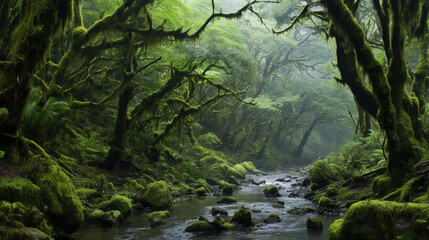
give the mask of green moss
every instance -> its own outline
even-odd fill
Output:
[[[218,217],[216,217],[213,221],[211,225],[218,231],[228,231],[233,229],[234,228],[234,224],[226,223],[222,218]]]
[[[323,196],[321,196],[318,202],[318,205],[323,207],[334,208],[338,206],[337,204],[333,202],[330,198]]]
[[[187,232],[212,232],[217,230],[211,225],[211,224],[206,221],[197,221],[192,223],[184,230]]]
[[[28,203],[39,206],[41,202],[40,192],[40,188],[32,183],[30,180],[22,178],[0,178],[0,200],[5,200],[10,202],[14,202],[18,201]]]
[[[77,190],[76,189],[76,193],[81,200],[85,200],[90,201],[101,197],[101,195],[97,190],[93,189],[86,188],[82,188]]]
[[[207,167],[214,164],[219,163],[223,163],[227,162],[223,159],[216,156],[209,155],[204,157],[199,160],[200,165]]]
[[[46,234],[39,230],[35,228],[24,227],[18,228],[14,228],[2,226],[0,226],[0,235],[2,240],[16,240],[20,239],[25,240],[50,240],[51,238]]]
[[[239,176],[237,177],[243,179],[244,179],[247,172],[247,171],[242,165],[238,164],[235,164],[233,168],[241,175]]]
[[[281,222],[281,220],[279,216],[275,214],[270,214],[270,216],[264,219],[264,223],[274,223]]]
[[[207,191],[204,187],[200,187],[200,188],[195,189],[195,191],[194,191],[197,195],[202,196],[206,195]]]
[[[328,230],[328,239],[331,240],[340,240],[341,238],[341,227],[343,223],[344,219],[337,219],[331,224]]]
[[[140,192],[138,191],[143,191],[146,189],[135,180],[131,180],[130,183],[130,184],[134,190]]]
[[[201,179],[196,180],[194,184],[194,187],[197,189],[202,187],[203,188],[204,188],[207,193],[208,193],[212,192],[212,188],[205,180],[200,178]]]
[[[199,144],[200,144],[206,147],[212,148],[222,144],[221,140],[217,137],[217,135],[211,132],[210,132],[208,133],[207,133],[198,137],[197,139]]]
[[[162,208],[167,208],[171,206],[173,202],[172,197],[171,191],[168,185],[165,181],[158,181],[148,185],[146,192],[140,197],[138,197],[139,201],[141,201],[141,203],[149,205],[157,209]]]
[[[311,169],[311,182],[317,184],[317,185],[312,186],[312,189],[320,188],[325,186],[339,179],[339,177],[334,174],[334,173],[326,162],[322,160],[317,160],[319,161],[314,162]]]
[[[332,197],[338,195],[338,191],[339,193],[338,189],[335,184],[330,184],[326,189],[326,196],[328,197]]]
[[[167,211],[158,211],[152,212],[148,214],[148,218],[153,219],[157,218],[161,219],[165,219],[171,217],[171,216],[170,212],[166,210]]]
[[[118,195],[113,195],[110,199],[110,200],[102,202],[103,203],[98,204],[98,208],[104,211],[116,210],[120,211],[122,215],[126,218],[131,214],[132,208],[131,200],[124,196]]]
[[[233,194],[233,190],[234,186],[235,185],[227,183],[225,184],[224,185],[222,189],[222,194],[225,195],[231,195]]]
[[[191,183],[195,182],[195,179],[191,177],[188,173],[183,173],[182,176],[184,182],[188,184]]]
[[[240,224],[246,227],[250,227],[252,224],[251,220],[252,222],[251,212],[247,209],[243,207],[240,207],[234,214],[229,222],[232,223]]]
[[[269,185],[265,187],[263,191],[265,195],[265,196],[270,197],[280,197],[280,195],[278,191],[278,188],[276,186],[272,185]]]
[[[343,220],[334,222],[334,225],[329,228],[329,239],[356,239],[356,235],[361,239],[375,240],[376,239],[397,239],[398,236],[403,239],[425,239],[429,233],[429,228],[427,228],[427,222],[429,222],[429,209],[426,204],[404,203],[391,202],[374,200],[367,200],[353,204],[347,212]]]
[[[230,176],[228,180],[228,183],[235,184],[233,185],[240,186],[240,184],[237,179],[233,176]]]
[[[9,113],[7,109],[5,108],[0,108],[0,124],[4,122],[9,117]]]
[[[48,208],[48,215],[52,217],[54,226],[58,227],[65,232],[72,232],[77,230],[84,220],[83,208],[80,200],[71,181],[58,165],[52,164],[48,166],[41,166],[38,172],[31,175],[30,178],[40,189],[41,193],[41,198],[43,202]]]
[[[233,176],[237,178],[244,178],[244,175],[242,175],[235,169],[227,164],[213,164],[211,167],[211,171],[212,171],[218,174],[224,179],[228,179],[230,177],[228,176]]]
[[[252,162],[249,161],[241,163],[241,166],[247,170],[249,172],[253,172],[257,169],[256,168],[253,164]]]
[[[318,217],[311,217],[307,219],[307,229],[311,231],[322,231],[323,229],[323,225],[320,218]]]
[[[216,203],[224,204],[227,204],[236,203],[237,201],[234,197],[230,196],[226,197],[224,197]]]
[[[11,227],[27,227],[36,228],[41,231],[49,235],[52,234],[52,228],[48,225],[44,214],[39,211],[36,207],[30,207],[20,202],[11,203],[4,201],[0,201],[0,225]]]
[[[382,175],[375,177],[371,185],[371,190],[376,194],[380,196],[383,196],[391,191],[392,187],[392,181],[390,177],[391,176]]]

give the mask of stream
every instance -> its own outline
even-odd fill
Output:
[[[233,196],[237,199],[237,203],[225,205],[215,203],[223,197],[221,196],[209,196],[205,197],[189,196],[184,196],[176,200],[176,205],[170,210],[172,217],[166,220],[166,224],[153,228],[149,227],[147,219],[137,214],[132,214],[124,223],[112,228],[104,228],[97,225],[85,224],[78,231],[71,236],[78,240],[127,240],[150,239],[280,239],[299,240],[303,239],[316,240],[322,240],[327,239],[327,230],[329,225],[340,216],[319,216],[324,226],[323,232],[317,233],[308,233],[306,227],[306,218],[318,215],[317,213],[312,213],[301,216],[287,213],[288,210],[295,207],[301,208],[316,207],[312,202],[302,198],[292,198],[288,197],[292,188],[292,184],[296,183],[296,178],[292,177],[290,182],[278,182],[274,180],[286,176],[286,172],[281,174],[270,174],[265,176],[247,175],[247,179],[261,180],[265,180],[266,184],[242,186],[239,190],[235,190]],[[263,225],[256,230],[252,231],[229,231],[220,233],[200,234],[185,232],[185,228],[202,216],[206,217],[211,222],[214,218],[210,213],[212,207],[220,207],[228,212],[228,216],[223,219],[228,220],[240,206],[245,206],[252,210],[258,210],[252,213],[252,220],[255,224],[262,223],[263,219],[274,213],[281,217],[281,222]],[[276,185],[279,189],[281,197],[275,198],[268,198],[264,196],[263,191],[264,187],[271,184]],[[275,201],[283,201],[285,208],[273,208],[272,206]]]

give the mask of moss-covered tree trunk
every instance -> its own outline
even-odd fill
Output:
[[[20,7],[19,20],[10,38],[10,42],[3,43],[10,47],[7,61],[0,61],[0,107],[7,109],[9,113],[7,119],[0,124],[0,144],[3,146],[10,146],[15,144],[14,137],[18,131],[20,120],[30,92],[32,78],[38,64],[44,59],[45,55],[51,44],[51,38],[59,31],[66,28],[73,15],[72,8],[73,0],[23,0]],[[13,12],[13,9],[8,10]],[[14,23],[9,24],[14,26]]]
[[[393,179],[399,184],[407,173],[412,172],[413,166],[420,158],[420,154],[417,147],[419,143],[416,133],[419,129],[419,125],[414,123],[418,121],[415,111],[419,109],[417,100],[410,97],[406,90],[406,85],[410,79],[408,75],[408,67],[405,61],[404,52],[405,30],[404,26],[405,22],[400,1],[395,0],[391,1],[391,11],[393,23],[390,29],[390,41],[391,48],[387,43],[388,54],[392,53],[392,57],[387,73],[382,63],[377,60],[365,38],[365,33],[363,29],[354,18],[352,13],[342,0],[325,0],[324,3],[336,30],[337,47],[344,50],[344,54],[355,54],[347,47],[353,47],[357,60],[369,77],[369,80],[373,90],[369,92],[364,88],[362,88],[362,82],[358,80],[352,81],[348,84],[361,105],[372,115],[374,115],[374,108],[371,106],[375,103],[378,106],[376,116],[381,128],[385,131],[388,142],[387,147],[389,154],[388,170]],[[341,62],[340,58],[342,53],[339,53],[337,48],[338,62]],[[369,99],[374,103],[369,105],[364,102]],[[362,92],[368,97],[360,98]],[[342,74],[345,72],[340,68]]]
[[[318,122],[320,122],[325,116],[325,114],[321,114],[323,115],[321,116],[316,117],[306,131],[301,139],[300,143],[298,147],[294,152],[294,155],[298,157],[302,155],[303,151],[304,148],[312,131]]]

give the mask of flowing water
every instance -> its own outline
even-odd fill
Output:
[[[112,228],[105,228],[95,225],[83,225],[79,231],[72,235],[77,240],[128,240],[151,239],[280,239],[299,240],[303,239],[316,240],[320,240],[327,239],[327,230],[329,225],[340,216],[320,216],[324,227],[323,232],[315,234],[307,232],[306,225],[306,221],[308,217],[316,216],[317,213],[307,214],[303,216],[288,214],[288,210],[295,207],[303,208],[310,207],[315,207],[312,202],[301,198],[289,198],[288,196],[296,179],[291,178],[291,182],[276,182],[275,179],[285,176],[287,174],[271,174],[267,176],[257,176],[251,175],[247,177],[250,179],[266,180],[266,184],[244,186],[240,189],[234,191],[234,196],[238,202],[234,204],[225,205],[216,203],[222,196],[209,196],[205,197],[187,196],[182,197],[176,200],[177,205],[170,210],[172,217],[166,220],[166,224],[153,228],[149,227],[147,219],[137,214],[133,214],[127,219],[125,223]],[[228,212],[228,216],[225,220],[229,219],[240,206],[245,206],[252,210],[257,210],[252,213],[252,221],[257,224],[262,223],[264,218],[268,217],[272,213],[279,215],[281,222],[277,223],[262,225],[256,230],[250,231],[231,231],[219,233],[202,234],[188,233],[184,231],[187,226],[198,219],[201,215],[212,221],[214,217],[210,213],[212,207],[220,207]],[[263,193],[264,187],[270,184],[277,185],[282,196],[274,199],[265,197]],[[285,204],[285,208],[273,208],[272,206],[275,201],[283,201]]]

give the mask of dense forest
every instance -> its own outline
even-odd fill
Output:
[[[429,106],[427,102],[429,85],[429,0],[53,0],[0,0],[0,239],[205,239],[426,239],[429,234]]]

